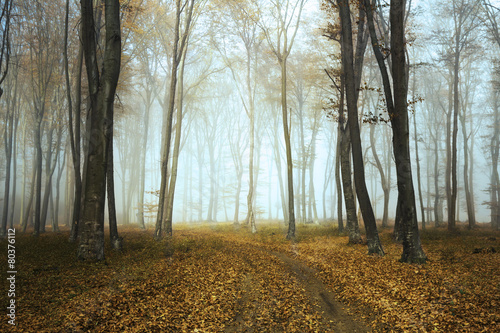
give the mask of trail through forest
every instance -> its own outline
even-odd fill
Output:
[[[344,305],[337,301],[333,292],[326,287],[315,275],[318,272],[302,262],[282,253],[244,244],[239,251],[249,268],[249,272],[245,274],[241,284],[243,295],[237,302],[236,315],[231,323],[225,328],[225,332],[254,332],[259,330],[255,323],[269,324],[268,329],[275,332],[282,330],[284,326],[275,325],[272,318],[285,318],[291,313],[293,317],[299,318],[304,317],[306,323],[314,324],[315,328],[322,332],[366,332],[371,330],[356,318],[344,312]],[[290,305],[286,304],[287,298],[292,295]],[[234,242],[229,244],[232,248],[236,246]],[[310,325],[311,330],[314,325]]]
[[[366,245],[347,245],[348,238],[331,225],[299,225],[296,241],[285,240],[286,228],[282,225],[259,225],[258,234],[252,234],[246,225],[235,231],[232,224],[177,226],[172,238],[154,241],[151,230],[141,231],[135,227],[121,228],[120,233],[124,240],[124,250],[115,252],[107,241],[104,262],[76,261],[77,244],[68,242],[69,232],[45,233],[36,239],[27,234],[16,234],[16,327],[9,326],[6,320],[0,323],[0,331],[29,332],[323,332],[498,331],[500,323],[499,305],[500,255],[495,249],[500,249],[500,233],[480,229],[453,234],[437,229],[423,232],[423,243],[430,260],[426,265],[411,265],[399,262],[402,245],[392,242],[391,233],[386,229],[380,234],[387,254],[383,257],[366,255]],[[7,304],[7,292],[0,294],[0,304]],[[6,247],[6,240],[0,240],[0,246]],[[0,265],[5,268],[7,263],[0,259]]]

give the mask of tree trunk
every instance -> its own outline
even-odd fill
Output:
[[[249,191],[247,197],[247,213],[246,224],[250,223],[251,227],[252,233],[256,233],[255,222],[255,217],[253,209],[254,183],[254,157],[255,135],[255,125],[254,112],[253,99],[249,96],[250,100],[249,113],[250,128],[249,131],[250,141],[249,164]],[[250,82],[247,83],[250,84]]]
[[[342,29],[342,62],[345,79],[347,105],[348,113],[348,123],[350,134],[354,172],[354,178],[358,200],[363,217],[366,231],[369,253],[383,255],[384,253],[379,238],[375,218],[366,186],[365,179],[359,125],[358,120],[357,93],[353,60],[353,49],[351,19],[349,5],[347,0],[341,0],[339,3],[340,16]]]
[[[54,210],[53,211],[54,214],[53,219],[53,223],[52,228],[54,232],[58,232],[59,230],[59,213],[60,191],[60,183],[65,165],[66,161],[66,152],[67,150],[65,148],[62,158],[58,164],[58,170],[56,184],[56,197],[55,201],[56,201]]]
[[[23,123],[23,132],[22,139],[23,143],[22,156],[22,190],[21,197],[20,212],[19,225],[21,226],[23,225],[25,206],[26,184],[27,180],[26,171],[26,149],[27,151],[26,144],[26,126],[27,122],[25,120]]]
[[[34,229],[34,236],[38,236],[40,232],[40,224],[41,202],[42,176],[42,159],[41,136],[41,125],[43,112],[37,111],[36,122],[35,127],[34,140],[36,151],[35,164],[36,174],[37,172],[35,191]]]
[[[69,242],[75,242],[78,236],[82,202],[82,193],[83,189],[80,165],[81,163],[81,147],[80,143],[81,139],[81,88],[83,61],[83,46],[80,44],[77,63],[78,65],[76,77],[75,102],[74,106],[75,110],[74,131],[73,128],[73,105],[71,99],[67,51],[68,10],[69,0],[67,0],[66,9],[66,26],[64,56],[66,77],[69,123],[69,132],[73,167],[74,179],[74,188],[73,209],[71,217],[71,228]]]
[[[52,176],[56,166],[56,163],[52,164],[52,150],[54,149],[57,153],[58,147],[53,147],[52,142],[54,127],[53,123],[47,134],[47,151],[45,171],[45,189],[42,204],[40,220],[40,233],[44,233],[45,231],[49,200],[51,194],[52,188]],[[56,162],[57,160],[57,154],[56,156]]]
[[[12,196],[10,212],[9,219],[9,228],[14,229],[14,218],[16,203],[17,176],[17,133],[19,117],[16,115],[14,122],[13,148],[11,160],[12,160],[13,171],[12,180],[13,178],[12,189]]]
[[[492,163],[491,177],[490,192],[491,201],[490,205],[491,213],[491,225],[493,229],[500,229],[500,208],[499,204],[500,198],[497,193],[500,191],[500,183],[498,171],[498,164],[500,148],[500,115],[498,101],[498,93],[495,93],[493,104],[494,102],[493,110],[494,114],[493,129],[493,134],[492,134],[490,147]]]
[[[326,204],[327,200],[326,198],[326,194],[328,187],[332,185],[332,176],[334,167],[336,166],[335,161],[332,161],[333,147],[333,127],[330,132],[332,136],[327,139],[328,143],[328,147],[327,149],[328,153],[327,158],[327,163],[325,168],[324,177],[323,190],[322,192],[323,214],[322,216],[325,221],[327,220],[327,215]],[[333,212],[335,204],[334,200],[332,195],[332,199],[331,206]],[[333,219],[333,213],[332,216]]]
[[[426,228],[425,213],[424,204],[422,194],[421,183],[421,179],[420,164],[418,148],[418,139],[416,121],[416,111],[414,111],[413,114],[414,136],[415,147],[415,151],[417,170],[417,183],[419,195],[419,199],[421,211],[422,226],[422,230]],[[412,90],[415,90],[415,79],[414,77],[413,83],[414,89]]]
[[[407,89],[408,85],[404,37],[404,12],[405,8],[403,0],[391,0],[390,12],[391,30],[391,50],[394,93],[394,100],[388,73],[376,34],[373,17],[373,8],[370,0],[365,0],[370,36],[374,53],[381,73],[388,112],[390,116],[393,132],[393,147],[397,173],[398,195],[396,214],[395,233],[400,233],[403,243],[403,253],[400,261],[407,262],[425,262],[426,258],[421,246],[416,215],[415,197],[412,180],[410,152],[409,145],[409,130],[407,106]]]
[[[287,99],[286,95],[287,91],[286,76],[287,78],[286,61],[286,56],[281,61],[281,96],[282,116],[286,154],[287,168],[288,199],[288,230],[286,239],[295,239],[295,218],[294,203],[293,180],[293,163],[291,151],[290,134],[288,126],[288,120]]]
[[[299,203],[297,211],[301,211],[301,219],[298,220],[302,223],[305,223],[307,219],[306,208],[306,183],[307,157],[307,149],[304,141],[303,108],[303,102],[300,97],[298,101],[299,121],[299,132],[301,153],[300,176],[299,196]]]
[[[6,159],[5,172],[5,185],[3,201],[2,221],[1,222],[0,236],[4,236],[7,235],[8,214],[9,210],[10,187],[11,177],[11,166],[13,146],[14,126],[14,111],[11,107],[12,102],[10,96],[8,96],[7,101],[6,127],[4,131],[4,146]]]
[[[471,196],[469,174],[469,155],[468,138],[466,126],[466,104],[462,108],[462,112],[459,116],[461,125],[463,141],[464,167],[463,171],[464,183],[464,189],[466,197],[466,203],[468,219],[468,228],[471,229],[475,226],[475,217],[473,203],[473,197]]]
[[[145,190],[146,168],[147,146],[148,141],[149,125],[150,111],[152,103],[151,93],[148,89],[147,94],[144,121],[143,125],[144,129],[142,141],[141,169],[140,177],[139,200],[139,214],[138,218],[139,225],[141,229],[145,229],[144,212],[144,198]]]
[[[456,227],[456,204],[458,187],[457,180],[457,147],[458,125],[459,101],[459,77],[460,55],[460,31],[456,32],[455,43],[455,52],[453,74],[453,124],[452,133],[451,156],[451,191],[450,200],[448,203],[448,230],[453,231]]]
[[[210,222],[213,221],[214,200],[215,194],[215,186],[216,170],[214,153],[215,147],[214,148],[215,143],[212,141],[210,139],[208,143],[210,170],[209,178],[210,182],[210,188],[209,193],[210,193],[206,220]]]
[[[198,206],[199,204],[198,216],[198,220],[200,223],[203,219],[202,215],[203,213],[203,162],[202,155],[200,151],[203,151],[203,147],[202,147],[200,142],[198,142],[198,181],[199,195],[199,199]]]
[[[117,225],[116,208],[116,204],[114,186],[114,167],[113,140],[114,142],[113,134],[113,130],[111,127],[110,131],[108,145],[108,155],[106,175],[106,186],[107,196],[108,216],[109,222],[110,238],[111,244],[114,250],[122,250],[122,239],[119,237]],[[111,107],[108,115],[110,122],[113,123],[113,112]]]
[[[36,165],[36,161],[34,161],[33,166],[31,181],[30,197],[29,198],[28,203],[26,206],[24,217],[21,224],[23,234],[26,230],[28,225],[28,221],[30,216],[30,212],[32,208],[33,200],[35,195],[36,185],[37,170]],[[35,150],[36,152],[36,147]]]
[[[401,223],[403,234],[403,253],[401,259],[402,262],[413,263],[425,263],[426,257],[421,247],[416,212],[414,191],[412,179],[409,138],[409,130],[407,104],[407,73],[405,53],[404,32],[404,14],[405,8],[403,0],[391,0],[390,15],[391,26],[392,66],[394,89],[394,112],[391,118],[391,122],[393,130],[393,142],[397,173],[398,187],[398,209],[400,213]]]
[[[274,121],[275,125],[274,128],[276,129],[276,133],[273,137],[273,145],[274,157],[278,174],[279,192],[281,200],[283,216],[285,225],[289,223],[287,206],[286,201],[287,203],[284,187],[282,173],[281,159],[280,148],[277,131],[278,129],[278,122],[279,120],[277,116]]]
[[[91,131],[92,137],[89,141],[88,160],[86,173],[85,198],[82,214],[82,227],[78,252],[78,258],[85,260],[104,260],[104,212],[106,188],[106,179],[108,156],[108,142],[112,131],[110,127],[114,126],[108,118],[112,111],[115,93],[120,71],[121,48],[120,25],[120,5],[118,0],[105,0],[106,42],[104,53],[104,58],[101,81],[99,77],[97,58],[97,45],[95,37],[95,28],[93,16],[93,5],[91,0],[81,0],[81,9],[82,41],[87,71],[92,116],[91,117]]]
[[[178,76],[177,98],[176,127],[174,143],[173,157],[172,162],[168,197],[168,201],[166,213],[166,227],[165,232],[169,238],[172,236],[172,225],[173,209],[175,190],[178,168],[178,163],[180,147],[183,113],[183,94],[184,70],[187,47],[185,47],[182,54]]]
[[[469,175],[469,189],[471,200],[471,209],[473,216],[473,222],[472,224],[470,219],[469,222],[469,228],[471,228],[475,227],[476,223],[475,212],[475,202],[474,197],[475,199],[474,190],[474,160],[475,162],[474,155],[474,145],[475,147],[474,141],[475,137],[476,136],[472,135],[471,140],[469,155],[470,160]]]
[[[435,199],[434,204],[435,224],[435,228],[439,227],[442,221],[441,218],[440,210],[440,206],[441,196],[439,186],[439,144],[437,139],[435,137],[434,142],[434,183]]]
[[[268,173],[268,177],[269,181],[268,188],[268,208],[269,212],[268,213],[268,218],[269,222],[271,222],[273,217],[272,216],[272,187],[273,189],[272,176],[273,172],[272,171],[272,165],[273,163],[272,158],[272,154],[270,160],[269,158]]]
[[[189,33],[189,28],[193,10],[194,2],[193,0],[189,1],[188,11],[186,20],[186,24],[182,38],[180,36],[180,29],[181,13],[185,8],[183,5],[181,9],[181,0],[176,0],[176,16],[174,36],[173,51],[170,82],[170,88],[168,96],[168,103],[165,135],[163,145],[163,152],[161,168],[161,181],[157,220],[155,234],[155,239],[159,239],[162,237],[160,225],[165,224],[166,214],[166,209],[165,204],[167,200],[168,190],[167,191],[168,171],[168,166],[172,135],[172,129],[173,115],[175,103],[178,67],[182,56],[183,50],[186,44],[186,40]]]
[[[341,141],[342,131],[339,124],[339,127],[337,133],[336,157],[335,160],[335,177],[337,197],[337,216],[338,226],[339,232],[343,232],[344,228],[342,208],[342,189],[340,169],[340,158],[342,153],[341,150]]]
[[[234,224],[238,225],[239,223],[239,209],[240,201],[239,203],[240,198],[242,183],[242,177],[243,173],[240,167],[237,172],[237,188],[235,196],[235,206],[234,219]]]
[[[314,129],[313,134],[311,154],[311,159],[309,163],[309,204],[310,208],[309,211],[309,215],[311,215],[311,207],[312,209],[312,218],[315,224],[318,224],[319,222],[316,204],[315,195],[314,183],[314,179],[313,175],[314,175],[315,153],[315,143],[317,131],[315,130]]]
[[[370,141],[371,151],[374,158],[376,167],[380,175],[382,188],[384,193],[384,205],[383,210],[382,227],[384,228],[388,227],[388,209],[390,190],[384,171],[376,150],[376,144],[374,136],[375,124],[371,123],[370,126]]]
[[[355,198],[352,186],[352,181],[350,155],[350,141],[349,128],[344,129],[340,129],[341,123],[339,123],[339,132],[341,133],[340,144],[341,153],[340,154],[340,165],[342,176],[342,186],[346,208],[347,226],[349,237],[349,243],[354,244],[358,244],[362,242],[359,227],[355,203]]]
[[[253,210],[254,202],[254,161],[255,139],[255,108],[253,95],[251,83],[251,53],[250,46],[246,43],[247,59],[246,63],[247,71],[246,80],[248,100],[248,107],[247,114],[249,118],[249,139],[250,143],[249,160],[249,191],[247,197],[247,215],[245,223],[247,224],[250,223],[252,233],[256,233],[255,220],[255,215]]]

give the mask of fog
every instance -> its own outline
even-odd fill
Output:
[[[186,34],[184,49],[174,50],[176,7],[172,1],[133,0],[123,2],[121,10],[121,70],[114,103],[113,152],[117,221],[119,225],[138,224],[153,230],[156,223],[162,179],[162,162],[168,127],[168,106],[173,107],[166,190],[174,186],[172,223],[227,222],[244,223],[249,220],[249,192],[257,231],[261,222],[274,221],[285,224],[288,219],[287,159],[283,120],[282,60],[286,58],[286,107],[293,167],[293,193],[296,223],[320,223],[339,220],[339,194],[335,172],[340,173],[338,138],[341,69],[338,13],[325,1],[277,1],[283,6],[279,12],[274,1],[196,1],[188,31],[187,6],[180,16],[180,44]],[[445,223],[447,219],[446,177],[450,180],[451,130],[456,129],[457,221],[467,222],[471,213],[479,223],[491,223],[497,208],[498,175],[499,42],[497,20],[500,12],[495,1],[444,0],[440,1],[408,1],[406,24],[410,153],[418,219],[433,226],[436,218]],[[3,226],[12,225],[31,229],[38,209],[48,230],[71,225],[74,204],[75,180],[69,129],[68,106],[64,61],[65,1],[56,0],[35,5],[29,1],[17,1],[12,10],[8,71],[2,84],[3,93],[0,99],[0,128],[2,147],[0,154],[0,208]],[[369,41],[365,53],[358,103],[360,134],[367,187],[376,219],[382,224],[384,209],[383,176],[389,183],[388,219],[395,219],[398,190],[392,143],[392,128],[385,104],[382,79]],[[70,1],[68,31],[68,64],[72,103],[77,99],[80,39],[80,3]],[[81,104],[72,107],[81,110],[81,136],[76,139],[83,152],[77,163],[84,177],[89,103],[85,65],[80,80],[82,88]],[[390,58],[388,23],[389,13],[384,1],[377,1],[377,33],[386,58]],[[175,96],[170,101],[173,58],[178,58]],[[41,169],[37,169],[37,129],[41,131],[39,135],[42,155]],[[357,32],[359,21],[356,6],[352,4],[353,34]],[[176,143],[179,149],[175,183],[171,182]],[[454,88],[454,67],[458,51],[458,87]],[[454,126],[452,115],[458,90],[457,121]],[[181,134],[177,143],[176,138],[180,111],[182,116]],[[36,195],[35,179],[41,179],[40,196]],[[104,31],[99,31],[98,41],[104,43]],[[472,206],[468,204],[466,193],[470,193]],[[342,201],[342,213],[345,220],[346,210]],[[103,49],[98,51],[101,65]]]

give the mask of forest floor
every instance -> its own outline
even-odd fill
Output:
[[[119,230],[124,241],[124,251],[114,252],[107,243],[105,262],[93,263],[76,261],[76,244],[68,243],[68,233],[46,233],[35,239],[30,235],[16,234],[16,327],[9,325],[7,315],[0,324],[0,331],[43,332],[354,332],[382,331],[500,332],[500,233],[481,228],[470,231],[464,230],[451,234],[444,230],[434,229],[422,232],[422,243],[430,261],[424,265],[409,265],[398,262],[402,246],[393,242],[389,230],[382,231],[381,235],[386,257],[367,256],[366,245],[347,245],[347,238],[331,226],[299,225],[295,242],[285,241],[285,228],[277,224],[261,225],[257,234],[253,235],[243,226],[237,230],[230,224],[197,226],[175,226],[173,239],[157,242],[152,239],[152,232],[130,227]],[[1,280],[6,281],[7,262],[6,255],[0,256],[0,267],[4,267]],[[8,306],[7,288],[2,289],[0,304],[4,310]],[[0,240],[0,245],[7,253],[7,240]]]

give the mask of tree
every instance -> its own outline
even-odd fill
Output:
[[[194,5],[194,0],[187,0],[184,2],[180,0],[176,0],[176,10],[175,15],[173,53],[172,52],[171,68],[170,83],[168,95],[168,103],[164,103],[167,108],[165,116],[166,123],[162,147],[161,172],[161,180],[157,219],[155,233],[155,238],[159,240],[162,236],[162,224],[166,225],[166,234],[171,237],[172,231],[171,221],[167,225],[167,206],[165,205],[168,195],[167,187],[168,175],[168,164],[171,146],[173,117],[177,85],[177,81],[178,69],[184,50],[187,46],[187,40],[190,28]],[[184,27],[181,35],[181,16],[185,10],[185,16]]]
[[[404,0],[391,0],[390,12],[391,34],[391,53],[393,86],[391,90],[388,73],[376,34],[374,22],[372,4],[370,0],[365,0],[368,22],[373,51],[377,60],[382,77],[388,113],[391,121],[393,136],[393,148],[397,173],[398,195],[396,214],[396,223],[399,224],[402,232],[403,250],[401,261],[411,263],[418,263],[425,262],[426,257],[421,247],[416,212],[415,196],[412,178],[409,139],[409,127],[407,103],[408,81],[408,73],[405,50],[404,22],[405,12]]]
[[[413,73],[412,86],[412,102],[411,106],[413,107],[413,127],[414,135],[415,155],[417,170],[417,184],[421,213],[422,229],[426,229],[426,222],[424,205],[421,186],[421,169],[420,164],[418,144],[419,140],[417,129],[417,125],[415,103],[416,77],[416,73],[415,69]]]
[[[8,72],[11,49],[10,35],[12,11],[13,4],[13,0],[4,0],[0,2],[0,34],[1,32],[0,41],[0,87],[5,79]],[[4,89],[0,88],[0,97],[1,97]]]
[[[458,123],[461,106],[461,99],[460,79],[462,62],[473,52],[475,42],[472,34],[476,29],[478,25],[478,20],[479,0],[454,0],[450,2],[443,3],[441,15],[446,19],[450,19],[450,28],[440,26],[437,30],[436,36],[439,43],[443,45],[443,49],[441,57],[448,71],[449,83],[448,98],[446,150],[447,155],[446,174],[446,191],[448,210],[448,228],[450,231],[456,229],[457,198],[458,190],[457,169]],[[467,207],[472,207],[470,199]]]
[[[237,184],[236,188],[234,206],[235,204],[234,212],[234,216],[233,220],[235,225],[239,225],[239,217],[240,195],[242,186],[243,166],[243,161],[242,154],[248,145],[247,141],[243,138],[244,130],[243,126],[241,123],[240,117],[235,117],[231,115],[230,117],[232,126],[231,125],[232,130],[228,132],[228,141],[230,146],[230,150],[232,159],[235,169],[237,180]]]
[[[494,62],[492,98],[493,100],[492,106],[493,112],[493,122],[492,127],[493,129],[490,144],[491,167],[490,196],[491,223],[493,228],[500,229],[500,179],[498,173],[498,165],[500,145],[500,137],[499,92],[500,80],[498,79],[500,71],[499,72],[498,60]],[[486,18],[484,21],[488,29],[492,39],[496,42],[497,46],[500,46],[500,32],[498,24],[498,15],[500,11],[497,7],[493,6],[489,0],[483,0],[483,6],[486,14]]]
[[[492,95],[493,99],[492,105],[493,113],[493,117],[492,132],[490,142],[491,169],[490,192],[490,203],[489,203],[491,212],[490,214],[492,228],[500,229],[500,179],[498,171],[498,167],[500,147],[500,107],[499,103],[500,97],[500,83],[497,78],[493,83]],[[497,64],[494,76],[499,77],[500,71]]]
[[[4,133],[6,160],[6,168],[5,191],[0,232],[0,236],[6,235],[7,230],[7,226],[10,186],[10,175],[12,155],[14,128],[14,113],[13,108],[8,107],[5,122],[8,126]],[[12,0],[0,1],[1,14],[0,12],[0,29],[1,33],[0,42],[0,86],[1,86],[7,76],[10,59],[10,40],[9,35],[12,6]],[[15,106],[16,101],[17,87],[17,80],[15,80],[14,97],[12,102]],[[0,87],[0,97],[3,95],[4,90]]]
[[[120,72],[121,54],[120,11],[120,5],[118,0],[105,0],[105,18],[106,38],[102,68],[100,74],[97,58],[97,42],[95,34],[96,25],[94,19],[93,0],[81,0],[81,21],[82,41],[89,87],[91,120],[90,127],[89,149],[86,157],[87,161],[85,192],[85,199],[81,218],[82,227],[78,252],[78,258],[86,260],[104,260],[104,211],[106,188],[106,179],[108,156],[110,128],[114,125],[110,122],[112,118],[114,98]]]
[[[18,80],[18,71],[15,67],[15,70],[10,72],[7,78],[7,87],[3,96],[5,101],[5,107],[6,111],[3,120],[5,127],[3,133],[5,157],[5,186],[4,191],[2,217],[0,231],[0,236],[5,236],[7,233],[7,227],[8,221],[11,176],[12,165],[13,159],[15,162],[15,154],[14,152],[16,131],[18,119],[18,112],[19,85],[21,84]],[[11,201],[15,200],[14,194]],[[15,176],[12,177],[15,183]]]
[[[66,0],[66,5],[64,43],[63,55],[65,76],[67,104],[68,104],[68,122],[71,154],[73,166],[74,182],[74,195],[73,210],[71,220],[71,225],[70,242],[76,241],[79,226],[82,200],[82,183],[80,167],[81,159],[81,128],[80,124],[81,120],[81,79],[83,63],[83,49],[80,43],[77,62],[77,74],[75,80],[76,85],[75,107],[73,112],[73,103],[71,93],[71,89],[69,69],[68,48],[69,18],[69,0]],[[73,123],[73,113],[75,118]]]
[[[223,56],[224,61],[229,68],[231,72],[233,79],[237,85],[240,98],[249,120],[249,191],[247,197],[247,215],[245,219],[245,223],[250,224],[253,234],[257,231],[255,224],[254,199],[255,195],[254,191],[255,187],[254,177],[255,127],[255,97],[256,95],[258,54],[262,40],[259,35],[259,19],[256,14],[256,9],[251,2],[241,1],[233,1],[227,3],[225,8],[228,16],[233,24],[229,29],[241,42],[245,50],[245,55],[243,60],[245,68],[244,73],[244,80],[240,80],[233,62],[227,55],[227,50],[222,50],[218,47],[219,51]],[[241,83],[244,87],[240,88]],[[245,82],[243,85],[241,81]]]
[[[375,218],[366,186],[361,143],[358,118],[357,98],[359,83],[356,82],[356,73],[359,77],[360,73],[355,72],[353,57],[354,58],[351,21],[349,4],[347,0],[339,0],[338,2],[341,26],[342,48],[341,52],[342,56],[342,66],[345,80],[346,98],[348,113],[348,119],[352,149],[352,154],[354,173],[354,178],[358,200],[363,217],[365,226],[369,253],[385,255],[379,239]]]
[[[56,15],[52,12],[50,16],[45,15],[55,9],[53,8],[44,8],[40,3],[24,2],[22,9],[24,14],[31,19],[27,22],[26,33],[26,41],[29,46],[29,60],[28,67],[31,78],[31,94],[33,109],[33,138],[36,154],[34,162],[35,174],[34,182],[35,180],[34,197],[35,201],[34,218],[34,236],[38,236],[41,230],[42,188],[43,154],[42,144],[44,131],[47,123],[42,121],[46,115],[49,119],[50,112],[56,107],[52,103],[55,84],[57,77],[57,67],[60,61],[59,52],[55,52],[54,47],[59,46],[57,37],[58,29],[51,30],[51,23],[56,22]],[[50,5],[57,5],[53,3]]]
[[[349,243],[356,244],[362,242],[360,233],[356,207],[356,190],[352,182],[351,152],[352,150],[350,121],[346,117],[345,113],[346,101],[346,74],[343,67],[344,66],[342,55],[345,51],[342,30],[342,23],[339,25],[330,25],[327,30],[327,37],[332,40],[337,41],[340,45],[341,50],[340,61],[340,70],[336,73],[327,73],[339,93],[338,102],[338,148],[337,153],[342,177],[342,186],[337,185],[338,191],[342,188],[345,202],[347,222],[346,224],[349,237]],[[365,27],[365,11],[360,7],[358,7],[358,26],[356,38],[356,48],[354,54],[354,72],[355,92],[356,106],[359,96],[360,86],[365,52],[368,38]],[[333,1],[328,1],[333,7],[340,8],[340,6]],[[340,84],[336,84],[334,76],[339,77]],[[339,205],[341,202],[341,196],[339,191]]]
[[[280,66],[281,72],[281,100],[282,116],[285,144],[287,167],[288,199],[288,230],[286,239],[295,239],[295,219],[294,202],[293,179],[293,164],[290,139],[290,131],[288,123],[287,88],[287,61],[294,43],[295,38],[299,27],[301,14],[304,6],[305,0],[297,0],[292,4],[287,0],[277,0],[275,3],[276,17],[277,21],[276,40],[272,41],[271,30],[263,28],[264,33],[267,41]],[[289,37],[289,28],[292,28],[292,35]],[[295,21],[294,25],[291,24]]]
[[[389,175],[386,175],[376,149],[375,132],[375,127],[378,126],[374,123],[370,123],[370,129],[369,127],[370,137],[370,146],[374,160],[375,160],[375,165],[380,175],[381,183],[384,194],[383,214],[382,221],[382,227],[388,227],[388,210],[390,194],[390,186]]]

